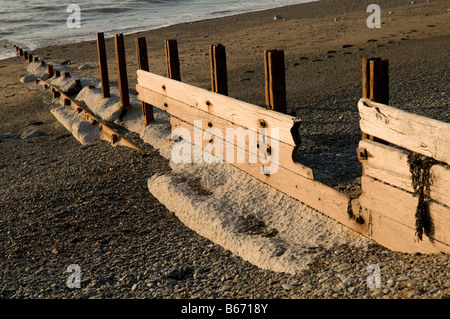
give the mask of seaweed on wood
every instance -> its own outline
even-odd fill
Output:
[[[418,203],[415,215],[416,221],[415,225],[416,229],[416,235],[420,241],[423,237],[423,233],[429,237],[431,237],[434,231],[433,222],[429,211],[430,191],[430,187],[432,183],[432,177],[430,171],[432,166],[438,163],[438,161],[423,155],[412,152],[408,154],[408,162],[410,171],[412,175],[412,186],[414,191],[413,195],[418,197]]]

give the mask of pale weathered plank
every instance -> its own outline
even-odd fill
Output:
[[[143,88],[138,85],[140,93],[139,94],[140,98],[148,101],[152,101],[151,104],[188,123],[193,125],[195,121],[201,120],[202,128],[204,130],[211,128],[218,128],[221,132],[224,138],[226,135],[226,129],[229,128],[235,129],[240,128],[246,130],[246,128],[219,117],[212,114],[191,106],[179,101],[145,88]],[[287,169],[310,179],[314,179],[313,170],[293,160],[293,155],[296,151],[293,146],[280,141],[278,144],[279,164]],[[267,129],[267,136],[271,136],[271,129]],[[248,139],[246,139],[246,149],[249,150]],[[262,132],[258,128],[257,133]],[[271,137],[268,140],[270,145]],[[273,149],[274,153],[277,149]]]
[[[364,152],[368,159],[363,159],[359,156],[361,162],[363,166],[364,174],[370,176],[387,183],[403,189],[409,192],[413,192],[413,188],[411,182],[412,178],[408,162],[408,152],[376,142],[368,140],[361,140],[359,144],[358,152]],[[430,198],[434,200],[450,207],[450,167],[444,164],[434,164],[430,170],[432,178],[430,190]]]
[[[358,200],[352,201],[353,211],[359,213],[365,221],[364,227],[358,230],[360,233],[372,239],[381,245],[391,250],[409,253],[414,253],[418,252],[427,254],[434,253],[450,253],[450,245],[436,240],[431,241],[427,236],[424,236],[422,241],[417,240],[414,230],[386,216],[375,209],[370,209],[361,205]]]
[[[384,183],[368,176],[363,176],[361,180],[362,194],[358,200],[362,206],[378,212],[380,214],[409,228],[415,233],[415,215],[418,202],[418,198],[411,193]],[[434,232],[431,237],[443,243],[450,244],[450,208],[435,202],[431,202],[429,208],[434,227]]]
[[[138,84],[136,88],[139,100],[152,104],[144,90],[147,89],[207,112],[241,126],[255,130],[263,127],[268,128],[279,128],[279,139],[287,144],[294,146],[299,145],[300,141],[298,130],[301,121],[292,116],[270,110],[226,96],[161,76],[141,70],[137,70]]]
[[[450,207],[450,167],[441,165],[434,165],[430,170],[433,177],[432,183],[430,187],[430,197],[434,200],[438,202],[442,203]]]
[[[450,164],[450,123],[447,123],[417,115],[363,98],[358,102],[358,106],[360,117],[360,126],[362,131],[369,134],[410,150],[433,158],[440,161]]]

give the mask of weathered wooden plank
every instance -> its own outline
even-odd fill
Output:
[[[138,70],[138,84],[136,88],[139,100],[152,104],[152,100],[146,100],[146,89],[153,91],[189,105],[246,128],[256,129],[263,128],[279,128],[279,140],[287,144],[295,146],[300,144],[300,138],[298,130],[301,121],[295,117],[265,109],[261,107],[219,94],[181,82],[172,80],[149,72]]]
[[[238,168],[264,183],[275,188],[291,197],[296,199],[332,218],[344,225],[352,229],[364,227],[360,225],[353,219],[349,218],[348,210],[350,203],[350,199],[344,194],[328,186],[314,180],[309,179],[301,175],[296,174],[280,166],[277,172],[273,174],[261,174],[261,168],[265,164],[257,163],[236,163],[229,163]],[[194,126],[187,123],[182,123],[183,127],[188,128],[192,137],[194,133]],[[171,122],[180,122],[175,119]]]
[[[359,144],[358,152],[363,152],[364,156],[358,156],[363,166],[364,174],[400,188],[412,193],[413,191],[412,183],[412,178],[408,162],[408,152],[372,141],[366,140],[362,140]],[[432,177],[430,189],[430,198],[434,200],[450,207],[450,167],[443,164],[437,164],[432,166],[430,172]]]
[[[446,253],[450,253],[450,245],[436,240],[431,241],[427,236],[424,236],[422,241],[417,241],[414,230],[380,213],[379,210],[370,209],[361,205],[358,200],[352,201],[353,211],[359,213],[365,221],[364,228],[358,229],[356,228],[359,232],[367,237],[372,239],[381,245],[391,250],[409,253],[414,253],[418,252],[427,254],[432,253],[438,253],[442,252]]]
[[[369,134],[410,150],[433,158],[440,161],[450,164],[450,123],[447,123],[417,115],[363,98],[358,102],[358,106],[360,117],[360,126],[362,131]]]
[[[443,165],[434,165],[430,170],[433,179],[432,183],[430,187],[430,197],[434,200],[438,202],[442,203],[450,207],[450,167],[448,166],[444,167]]]
[[[246,128],[237,124],[216,116],[212,114],[186,104],[155,92],[138,86],[139,98],[147,101],[151,101],[151,104],[188,123],[193,125],[195,120],[201,120],[203,130],[210,128],[218,128],[221,132],[223,137],[225,137],[227,128],[234,129],[241,128],[246,131]],[[310,179],[314,178],[312,169],[294,161],[293,157],[295,157],[297,152],[295,147],[280,141],[278,144],[279,164],[289,170]],[[271,137],[271,129],[267,129],[267,136]],[[249,149],[248,139],[246,139],[246,149]],[[273,152],[277,151],[275,148],[271,151]],[[260,130],[254,130],[260,133]],[[272,147],[276,145],[269,145]]]
[[[384,183],[368,176],[363,176],[361,180],[362,194],[358,200],[361,205],[371,210],[376,211],[380,214],[409,228],[415,233],[415,215],[418,202],[418,198],[414,197],[412,193],[403,190]],[[431,201],[429,206],[429,210],[434,229],[431,238],[446,244],[450,244],[450,208],[435,202]],[[411,237],[412,242],[416,237]],[[428,237],[424,235],[423,238]]]
[[[196,146],[201,146],[205,152],[207,148],[209,152],[223,162],[236,163],[239,161],[248,161],[252,152],[249,152],[248,148],[241,148],[234,143],[230,143],[220,137],[221,136],[206,133],[202,128],[183,121],[173,116],[172,116],[170,120],[173,134],[180,131],[174,131],[179,128],[186,129],[189,133],[189,137],[183,136],[182,132],[179,136],[192,142],[194,141]],[[255,159],[254,163],[262,163],[263,160],[266,165],[271,165],[271,160],[270,156],[265,156],[261,154],[255,154]],[[233,148],[233,158],[230,162],[226,154],[228,148]],[[237,155],[243,150],[244,160]],[[200,138],[196,137],[201,134]],[[206,137],[210,137],[207,140]]]
[[[291,157],[284,155],[292,151],[292,147],[282,143],[277,143],[278,151],[273,143],[271,145],[270,134],[268,139],[266,136],[263,137],[258,134],[255,137],[255,142],[258,143],[258,148],[255,148],[251,143],[248,136],[245,137],[245,144],[243,148],[234,141],[232,145],[226,141],[226,137],[225,126],[216,122],[212,125],[208,125],[209,122],[203,121],[201,122],[202,126],[195,126],[193,122],[185,122],[173,116],[171,117],[172,130],[181,127],[190,130],[192,125],[201,130],[211,132],[211,140],[203,141],[202,147],[204,148],[211,143],[218,143],[214,145],[222,145],[222,160],[226,161],[225,153],[227,148],[232,147],[235,149],[234,154],[234,162],[237,162],[237,156],[239,151],[242,150],[245,155],[245,161],[250,162],[250,156],[256,160],[254,160],[269,166],[275,161],[274,165],[281,166],[294,173],[309,179],[314,179],[313,170],[299,163],[294,163]],[[267,147],[260,152],[259,149],[259,142],[261,138],[264,138],[267,142]],[[214,130],[208,130],[209,128],[218,129],[220,130],[221,134],[214,134]],[[189,117],[189,120],[193,120],[195,117]],[[279,152],[277,156],[275,156],[275,152]],[[213,151],[212,155],[216,155]]]
[[[64,105],[69,106],[73,109],[82,114],[86,120],[91,120],[92,125],[99,125],[100,133],[109,138],[113,144],[117,142],[122,145],[135,149],[141,152],[141,155],[146,155],[144,150],[138,146],[133,143],[129,141],[119,133],[109,126],[101,121],[100,119],[88,110],[73,100],[67,95],[56,87],[45,81],[40,78],[36,79],[36,84],[42,83],[45,88],[50,88],[54,94],[57,93],[57,97],[64,101]]]

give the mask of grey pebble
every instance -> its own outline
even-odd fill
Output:
[[[282,288],[286,290],[291,290],[295,288],[295,286],[287,283],[285,283],[281,285]]]
[[[23,139],[33,138],[36,137],[43,136],[45,133],[41,131],[36,129],[30,128],[21,134],[20,138]]]

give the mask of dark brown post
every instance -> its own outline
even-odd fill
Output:
[[[362,97],[365,98],[370,98],[370,93],[371,89],[370,88],[370,60],[366,58],[362,58]],[[370,139],[370,136],[364,132],[362,132],[362,139]]]
[[[45,61],[40,61],[40,66],[45,66],[46,65]]]
[[[64,78],[69,78],[70,76],[70,72],[64,72]]]
[[[33,60],[33,62],[39,62],[39,57],[34,57]]]
[[[225,95],[228,95],[227,70],[226,58],[226,54],[225,47],[221,44],[216,45],[210,45],[210,57],[211,73],[212,91]]]
[[[285,75],[284,50],[264,50],[265,72],[265,85],[266,105],[267,109],[269,109],[283,113],[287,113],[286,104],[286,88]]]
[[[19,48],[19,55],[22,56],[23,56],[23,49],[21,48]]]
[[[30,64],[33,60],[33,56],[34,55],[30,54],[28,56],[28,61]]]
[[[28,52],[26,51],[24,51],[23,54],[25,60],[29,59],[28,58]]]
[[[384,104],[389,104],[389,81],[388,64],[388,60],[375,59],[370,61],[370,86],[371,90],[369,98],[374,101]]]
[[[99,32],[98,34],[97,32],[97,44],[99,63],[100,73],[100,77],[102,85],[102,92],[103,98],[109,98],[110,96],[110,91],[108,71],[107,63],[106,48],[104,36],[103,32]]]
[[[51,77],[54,75],[53,69],[53,66],[51,65],[47,65],[47,72],[50,78]]]
[[[81,91],[82,87],[80,79],[76,79],[75,82],[75,89],[77,92]]]
[[[55,77],[59,77],[60,75],[60,71],[59,70],[55,70],[55,74],[54,72],[55,76]]]
[[[114,38],[115,42],[116,55],[118,78],[119,90],[120,94],[120,98],[122,110],[122,118],[130,108],[128,85],[127,73],[126,64],[125,54],[124,39],[123,34],[116,34]]]
[[[145,71],[149,71],[148,55],[147,51],[146,38],[144,37],[138,37],[140,38],[135,38],[137,58],[138,69],[144,70]],[[153,106],[147,103],[142,102],[142,107],[144,127],[148,125],[151,122],[155,121],[153,113]]]
[[[166,56],[167,74],[168,77],[175,80],[181,81],[180,68],[179,57],[178,53],[177,40],[165,40],[165,52]]]
[[[367,98],[379,103],[385,104],[389,104],[389,79],[388,60],[383,60],[380,58],[363,58],[362,63],[362,97]],[[374,140],[386,144],[387,142],[362,132],[362,138],[367,139]]]

